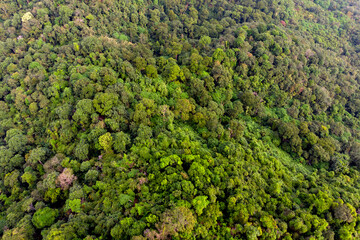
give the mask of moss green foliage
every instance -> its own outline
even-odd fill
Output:
[[[32,219],[32,223],[33,223],[35,227],[41,229],[45,227],[51,226],[54,222],[58,214],[58,212],[56,209],[52,209],[48,207],[42,209],[40,209],[35,212]]]
[[[0,234],[2,239],[242,239],[330,240],[360,239],[360,74],[360,3],[348,0],[241,0],[236,1],[214,0],[91,0],[81,1],[59,0],[1,0],[0,5]]]
[[[67,207],[66,209],[65,207],[65,210],[69,210],[69,208],[72,212],[77,213],[79,213],[81,210],[81,199],[74,199],[72,200],[68,200]]]

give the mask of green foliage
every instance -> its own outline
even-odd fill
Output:
[[[148,65],[147,67],[146,65],[145,71],[147,76],[151,78],[156,78],[158,77],[158,73],[156,67],[152,65]]]
[[[21,177],[22,181],[28,183],[29,185],[30,186],[31,186],[36,182],[37,178],[35,174],[30,172],[25,172]]]
[[[101,115],[105,115],[109,114],[109,112],[113,107],[116,103],[118,99],[118,96],[112,93],[97,93],[93,101],[93,104],[97,112],[101,114]]]
[[[36,228],[41,229],[45,227],[51,226],[54,222],[56,218],[58,215],[58,210],[49,208],[50,207],[46,207],[41,209],[40,209],[35,212],[32,219],[32,222]]]
[[[89,170],[85,175],[85,180],[90,183],[91,183],[95,182],[99,174],[98,171],[97,171],[93,169]]]
[[[180,67],[178,65],[174,59],[170,58],[165,66],[164,71],[164,78],[165,76],[168,80],[169,81],[174,81],[179,79],[183,80],[184,78],[183,72],[182,72]]]
[[[175,155],[170,155],[172,156],[161,158],[160,161],[160,168],[164,168],[170,165],[175,164],[181,165],[182,163],[182,162],[179,156]]]
[[[161,215],[160,222],[156,225],[157,231],[153,230],[154,231],[147,231],[145,235],[146,237],[151,238],[154,236],[158,236],[162,238],[169,236],[178,237],[187,239],[191,237],[191,232],[195,226],[196,220],[195,215],[194,217],[192,213],[187,207],[179,206],[181,207],[176,207],[170,210],[170,208]]]
[[[87,159],[88,158],[89,150],[89,146],[83,139],[81,142],[76,145],[75,149],[74,154],[78,159],[83,160]]]
[[[16,153],[17,152],[23,152],[27,143],[27,141],[26,136],[25,136],[17,129],[10,129],[6,134],[5,140],[12,151]]]
[[[199,39],[199,44],[204,47],[210,45],[211,41],[211,38],[208,36],[201,36],[200,41]]]
[[[118,152],[118,153],[122,153],[126,151],[127,146],[131,143],[131,140],[129,135],[123,132],[119,132],[114,135],[114,145],[113,143],[114,150]]]
[[[29,215],[27,215],[24,217],[19,221],[17,223],[15,228],[11,230],[5,231],[3,235],[2,234],[2,239],[17,239],[31,239],[33,236],[35,232],[35,230],[31,223],[31,216]]]
[[[40,148],[33,149],[30,153],[29,158],[28,156],[27,162],[28,162],[33,165],[37,163],[42,163],[45,159],[47,152],[45,148],[39,147]]]
[[[120,34],[116,32],[114,33],[114,37],[122,41],[128,41],[129,40],[128,36],[127,36],[124,34]]]
[[[67,200],[67,205],[66,209],[70,209],[73,213],[80,213],[81,211],[81,199],[73,199],[71,200]]]
[[[108,131],[107,133],[102,135],[102,136],[99,137],[99,142],[100,146],[107,152],[112,150],[111,149],[113,144],[113,139],[110,133]]]
[[[360,239],[358,210],[360,206],[359,174],[360,160],[360,86],[359,82],[360,44],[359,4],[351,0],[279,1],[217,1],[141,0],[127,1],[3,0],[0,4],[0,230],[3,239],[218,239]]]
[[[209,197],[205,196],[198,196],[192,200],[192,205],[193,205],[195,209],[197,214],[200,215],[202,214],[204,209],[207,207],[210,202],[206,199]]]

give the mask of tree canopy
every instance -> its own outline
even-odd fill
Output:
[[[0,5],[0,234],[2,239],[134,239],[267,239],[305,240],[360,239],[360,39],[360,3],[348,0],[262,0],[254,1],[196,0],[1,0]]]

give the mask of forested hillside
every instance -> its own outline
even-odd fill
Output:
[[[147,239],[188,239],[307,240],[360,239],[360,2],[351,0],[44,0],[1,0],[0,5],[0,234],[3,240],[38,239],[56,240]]]

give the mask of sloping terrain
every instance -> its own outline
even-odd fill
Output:
[[[261,1],[239,0],[83,0],[3,0],[0,4],[0,233],[3,239],[135,239],[305,239],[360,239],[360,74],[360,19],[359,2],[347,0],[303,1],[265,0]]]

